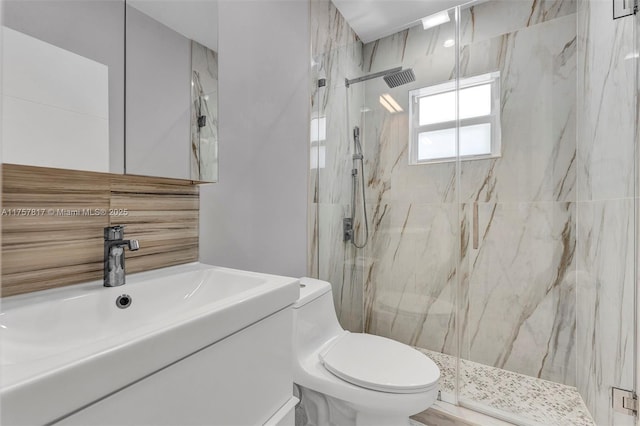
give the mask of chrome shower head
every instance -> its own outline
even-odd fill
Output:
[[[390,88],[394,88],[415,81],[415,75],[412,68],[406,69],[384,75],[383,79],[384,79],[387,84]]]
[[[415,81],[415,74],[411,68],[405,69],[404,70],[400,67],[394,68],[382,71],[352,79],[345,79],[345,86],[348,88],[351,84],[358,83],[381,77],[383,77],[387,85],[392,88]]]

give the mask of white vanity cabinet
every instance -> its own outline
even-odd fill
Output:
[[[196,263],[191,263],[129,275],[125,286],[104,288],[101,282],[92,282],[3,299],[0,321],[0,344],[2,351],[0,362],[0,423],[4,425],[131,425],[176,426],[199,425],[293,425],[292,332],[292,304],[299,298],[299,279],[244,271]],[[124,293],[130,301],[126,308],[119,307],[117,302]]]
[[[294,425],[294,408],[297,401],[292,395],[291,348],[292,308],[286,308],[203,349],[174,363],[55,423],[60,426],[119,425],[165,425],[169,426],[182,425]]]

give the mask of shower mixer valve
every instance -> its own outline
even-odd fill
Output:
[[[353,219],[351,218],[344,218],[343,221],[343,240],[344,242],[351,241],[353,237]]]

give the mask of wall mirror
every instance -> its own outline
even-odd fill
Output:
[[[5,0],[3,4],[2,39],[2,94],[3,100],[2,123],[2,162],[27,165],[103,172],[122,173],[124,166],[124,3],[106,0],[84,1],[51,0]]]
[[[218,177],[217,131],[218,31],[218,7],[216,0],[126,0],[126,173],[130,174],[188,179],[207,182],[216,182]]]

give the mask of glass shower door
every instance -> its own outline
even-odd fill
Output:
[[[342,327],[350,331],[359,332],[363,330],[363,312],[362,259],[364,250],[358,249],[344,238],[343,220],[351,216],[353,149],[352,127],[359,125],[362,87],[357,84],[347,89],[344,79],[360,75],[362,44],[330,0],[312,0],[311,4],[312,46],[312,94],[310,182],[310,239],[311,253],[309,261],[312,274],[331,283],[337,315]],[[359,240],[361,230],[356,222],[355,229]]]
[[[418,25],[364,45],[361,75],[369,75],[398,67],[413,71],[416,80],[393,87],[380,77],[361,83],[364,102],[360,105],[367,188],[365,192],[371,237],[364,253],[364,318],[365,332],[391,338],[415,347],[432,358],[441,368],[441,391],[443,399],[455,403],[455,391],[458,343],[456,312],[457,269],[460,234],[458,211],[456,147],[456,115],[455,96],[456,82],[455,13],[454,9],[438,13],[424,25]],[[434,90],[440,90],[439,104],[433,107]]]
[[[460,404],[517,422],[561,425],[591,424],[590,414],[597,424],[633,425],[634,419],[611,411],[611,387],[633,388],[635,284],[634,160],[635,104],[635,68],[632,21],[612,21],[610,1],[558,2],[552,7],[538,2],[509,2],[492,0],[461,9],[459,39],[460,73],[460,148],[487,137],[496,149],[485,157],[460,157],[460,209],[463,233],[461,251],[461,329]],[[464,110],[480,99],[462,95],[467,85],[480,75],[496,74],[500,105],[494,111],[490,134],[465,137]]]
[[[441,12],[433,23],[419,24],[367,44],[358,39],[330,1],[312,0],[313,70],[323,86],[313,88],[311,160],[312,252],[309,262],[319,278],[331,282],[340,323],[346,329],[385,336],[413,346],[431,356],[442,368],[442,398],[454,403],[458,346],[456,313],[457,275],[460,234],[457,188],[455,87],[456,88],[455,10]],[[417,108],[430,89],[445,84],[448,88],[448,104],[431,112],[439,115],[435,122],[431,113],[421,115]],[[398,68],[415,76],[396,84],[376,75]],[[344,219],[353,219],[354,243],[344,238]],[[354,128],[359,127],[364,167],[360,166]],[[425,158],[437,146],[442,146],[438,159]],[[364,194],[360,186],[362,177],[365,183]]]

